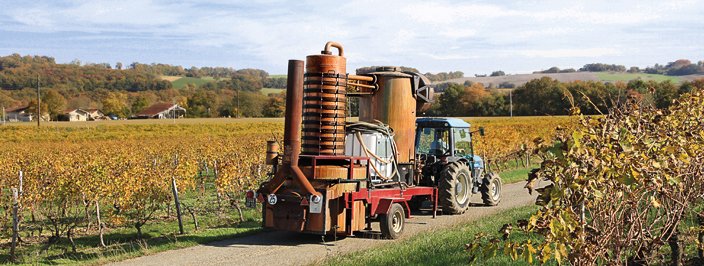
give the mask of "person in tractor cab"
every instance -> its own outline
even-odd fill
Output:
[[[447,130],[443,129],[435,129],[434,139],[430,146],[430,153],[436,155],[440,156],[445,154],[449,151],[448,138],[448,134]]]

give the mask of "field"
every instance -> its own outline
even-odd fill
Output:
[[[677,83],[681,81],[679,77],[662,75],[657,74],[635,73],[624,73],[604,72],[600,72],[596,74],[598,78],[603,81],[610,82],[622,81],[627,82],[633,80],[639,79],[648,81],[649,80],[660,82],[668,80],[674,83]]]
[[[160,250],[187,246],[258,230],[259,213],[247,210],[239,211],[244,192],[267,178],[267,167],[263,165],[265,140],[282,138],[283,119],[183,119],[179,120],[146,120],[73,123],[47,123],[39,130],[30,123],[0,126],[0,188],[0,225],[3,229],[0,235],[0,246],[9,251],[11,216],[11,188],[20,188],[19,171],[23,171],[22,192],[19,196],[20,234],[22,241],[18,251],[20,261],[26,263],[97,262],[135,256]],[[511,170],[522,165],[531,148],[534,138],[549,138],[558,125],[570,127],[575,121],[570,117],[517,117],[513,118],[466,118],[475,129],[481,126],[486,129],[486,136],[477,140],[476,152],[486,157],[495,171],[505,172],[511,181],[525,179],[526,169]],[[173,182],[178,190],[185,231],[182,235],[177,226],[172,187]],[[102,230],[105,248],[99,243]],[[10,258],[3,254],[0,259],[6,263]]]
[[[212,77],[192,78],[194,77],[183,77],[181,78],[176,80],[172,82],[174,88],[180,89],[185,87],[188,84],[193,84],[197,87],[207,83],[214,80]]]
[[[191,77],[171,76],[163,76],[160,78],[171,82],[174,88],[179,89],[183,89],[188,83],[193,84],[197,87],[207,83],[215,80],[211,77],[207,77],[195,78]],[[271,93],[277,94],[283,91],[283,89],[275,88],[262,88],[260,92],[264,95],[268,95]],[[270,75],[271,79],[272,78],[286,77],[286,75]]]
[[[657,81],[670,80],[676,83],[686,80],[690,81],[695,79],[704,77],[703,75],[692,75],[679,77],[641,73],[622,73],[600,72],[575,72],[571,73],[555,73],[533,74],[512,74],[504,76],[488,77],[467,77],[449,80],[448,81],[462,84],[466,81],[478,82],[488,86],[492,85],[496,87],[505,82],[520,86],[531,80],[543,77],[549,77],[557,80],[561,82],[582,81],[596,81],[609,82],[622,81],[627,82],[634,79],[653,80]]]
[[[197,78],[191,77],[169,76],[162,76],[161,78],[165,80],[171,81],[174,88],[179,89],[184,88],[188,83],[193,84],[197,87],[214,80],[212,77],[205,77]]]
[[[261,93],[265,95],[274,94],[278,94],[284,91],[284,89],[274,88],[262,88]]]

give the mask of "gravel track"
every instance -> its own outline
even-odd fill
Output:
[[[391,240],[369,239],[376,238],[377,234],[367,234],[363,236],[349,237],[335,241],[331,239],[324,239],[320,236],[275,231],[267,232],[176,250],[172,250],[119,262],[111,265],[201,265],[299,265],[316,264],[328,257],[371,248],[399,240]],[[407,221],[402,239],[424,232],[448,227],[460,223],[464,223],[488,216],[504,210],[527,205],[534,203],[536,197],[529,195],[524,187],[524,182],[503,185],[502,203],[495,207],[474,206],[469,208],[467,212],[461,215],[439,215],[434,220],[430,214],[417,214]],[[472,201],[478,203],[482,201],[479,195],[474,195]]]

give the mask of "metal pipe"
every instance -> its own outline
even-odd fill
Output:
[[[331,41],[330,41],[328,42],[327,42],[323,51],[321,52],[324,54],[332,54],[331,49],[331,47],[333,47],[337,48],[339,52],[339,56],[344,56],[344,51],[343,47],[340,43]]]
[[[366,88],[370,89],[374,89],[374,90],[378,89],[378,86],[375,84],[372,85],[359,83],[348,83],[347,86],[350,87]]]
[[[369,82],[373,82],[375,81],[375,77],[374,76],[370,76],[352,75],[348,75],[348,79],[351,80],[365,81]]]
[[[284,140],[284,156],[283,161],[284,165],[297,165],[300,152],[300,144],[301,134],[300,129],[302,121],[302,106],[304,67],[304,62],[300,60],[289,60],[285,111]]]
[[[320,196],[321,194],[315,190],[298,166],[301,149],[300,145],[301,139],[302,111],[303,99],[304,62],[300,60],[289,60],[286,99],[285,114],[284,137],[284,150],[283,165],[264,189],[265,193],[273,194],[280,188],[284,181],[287,174],[291,174],[304,190],[310,194]]]

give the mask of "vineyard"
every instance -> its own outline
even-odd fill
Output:
[[[261,121],[226,123],[200,123],[186,120],[173,124],[110,124],[70,126],[46,126],[39,129],[27,126],[0,126],[0,208],[0,246],[16,256],[16,261],[28,263],[84,260],[88,257],[100,257],[124,251],[124,243],[136,243],[138,251],[148,245],[145,239],[169,239],[174,236],[238,226],[259,219],[256,211],[243,211],[241,201],[246,190],[255,188],[267,178],[268,168],[264,165],[265,141],[282,137],[283,121]],[[477,141],[477,153],[485,156],[493,167],[504,168],[513,161],[530,164],[528,158],[536,138],[548,138],[558,126],[573,126],[575,119],[567,117],[525,117],[517,118],[466,119],[475,127],[485,127],[486,135]],[[12,248],[13,214],[16,210],[19,222],[17,246]],[[162,225],[162,230],[145,232],[144,228],[154,224]],[[1,254],[0,261],[7,262],[12,259],[11,255]],[[177,227],[179,215],[186,224]],[[80,239],[95,239],[95,243],[86,241]]]
[[[702,265],[704,261],[704,187],[702,183],[704,156],[704,88],[697,88],[675,100],[668,109],[656,109],[636,99],[610,111],[609,115],[600,118],[583,117],[573,131],[557,130],[554,141],[539,145],[537,154],[543,157],[541,167],[530,172],[527,188],[538,193],[536,204],[541,207],[528,218],[504,225],[497,236],[490,231],[478,234],[466,247],[472,260],[479,262],[499,254],[518,260],[562,263],[567,262],[571,265]],[[533,181],[547,180],[549,185],[542,187],[533,187]]]

